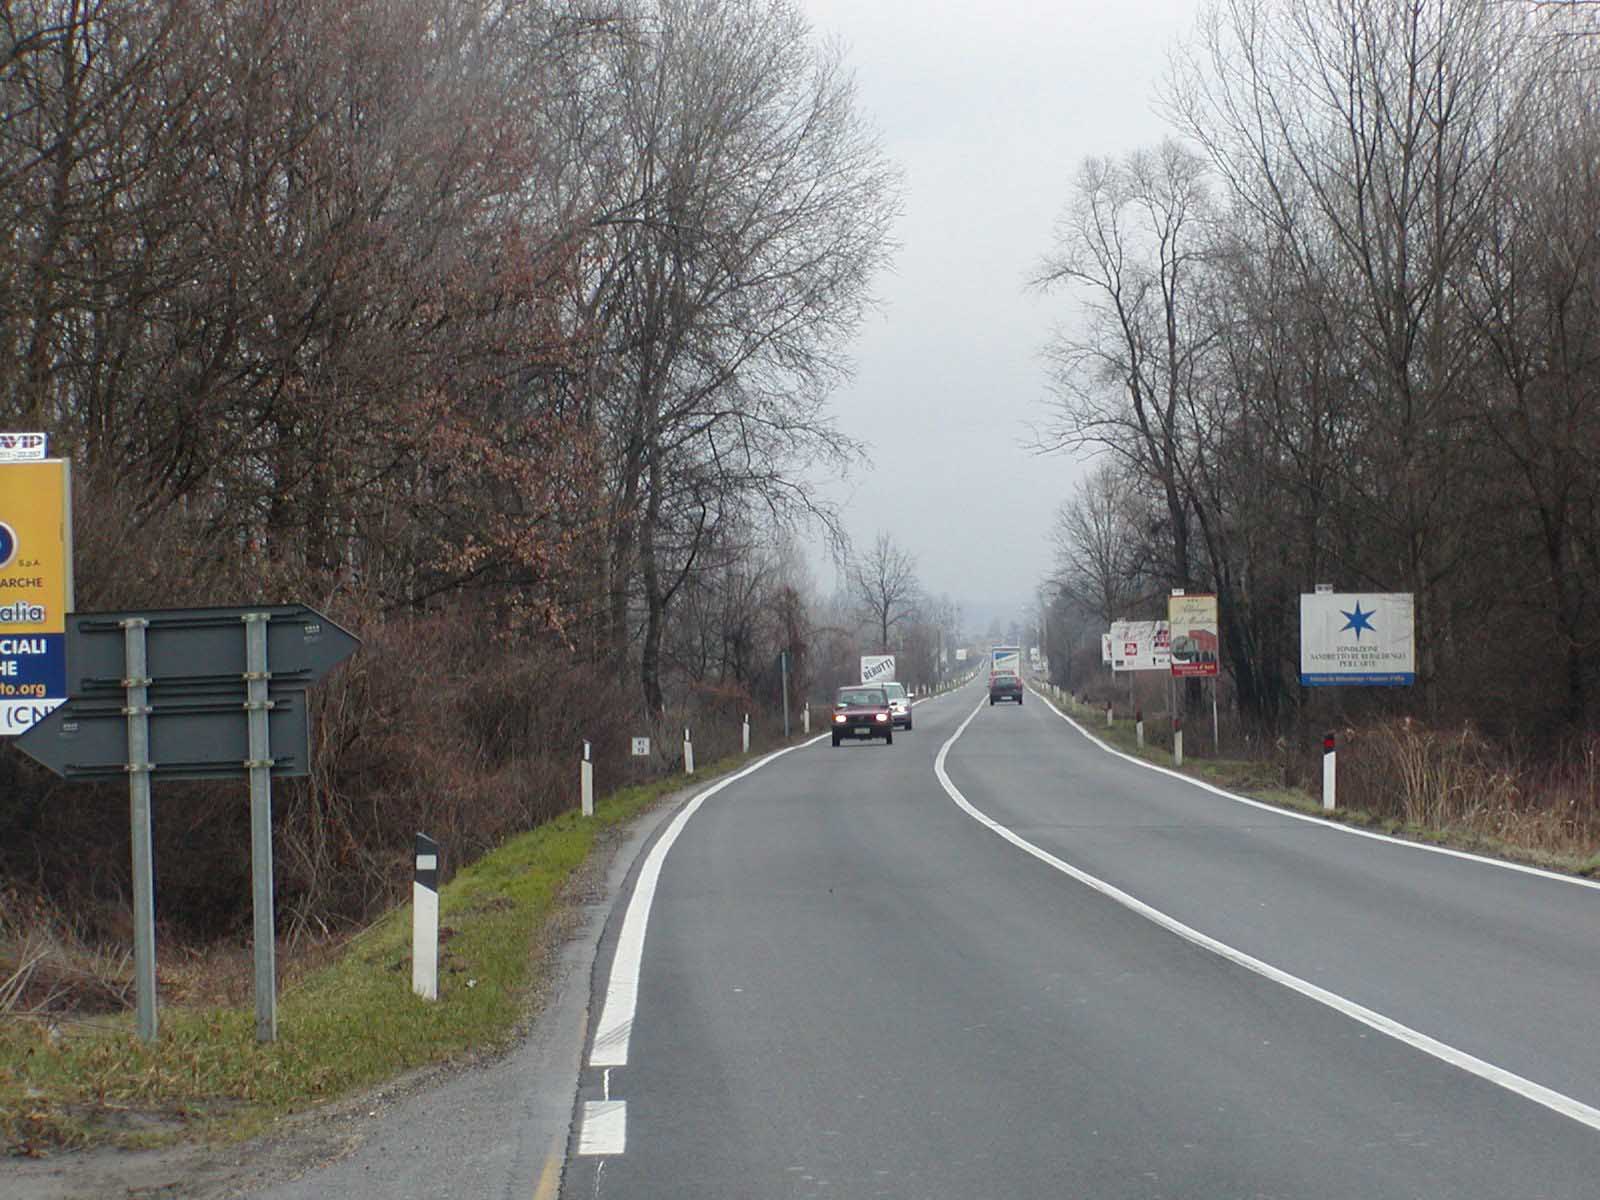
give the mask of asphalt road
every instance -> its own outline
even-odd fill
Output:
[[[978,686],[917,706],[915,730],[883,744],[813,744],[770,761],[682,811],[639,858],[599,945],[562,1196],[577,1198],[978,1197],[1594,1197],[1600,1181],[1600,889],[1352,833],[1231,799],[1110,754],[1031,694],[1023,706],[988,707]]]

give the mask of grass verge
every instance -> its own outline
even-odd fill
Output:
[[[1327,820],[1368,829],[1404,839],[1465,851],[1560,873],[1600,879],[1600,855],[1566,854],[1535,848],[1467,829],[1422,826],[1356,808],[1323,809],[1320,797],[1301,788],[1285,786],[1273,764],[1257,760],[1189,758],[1182,767],[1173,767],[1171,749],[1152,745],[1139,746],[1134,722],[1123,718],[1105,726],[1103,709],[1079,704],[1073,697],[1051,691],[1047,698],[1091,734],[1122,753],[1201,780],[1238,795]]]
[[[241,1008],[162,1007],[157,1041],[147,1044],[135,1037],[131,1016],[58,1024],[23,1018],[0,1024],[0,1140],[11,1155],[42,1156],[56,1150],[108,1145],[134,1149],[190,1138],[248,1137],[273,1119],[376,1084],[409,1070],[505,1045],[524,1018],[542,975],[541,947],[562,905],[561,890],[607,831],[625,825],[686,781],[673,777],[621,790],[598,802],[592,821],[572,812],[515,838],[460,871],[440,891],[440,999],[427,1003],[411,993],[411,906],[392,911],[346,943],[336,961],[280,992],[278,1041],[265,1045],[255,1041],[253,1005]],[[748,764],[742,756],[703,767],[693,781],[697,786]]]

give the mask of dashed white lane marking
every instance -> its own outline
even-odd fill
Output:
[[[1191,943],[1418,1050],[1600,1132],[1600,1110],[1550,1089],[1424,1034],[1342,996],[1293,975],[1203,933],[1042,849],[974,807],[950,778],[945,767],[948,752],[984,706],[981,702],[942,746],[935,760],[935,775],[951,799],[973,819],[1029,855]]]
[[[604,1001],[589,1059],[590,1067],[619,1067],[627,1065],[632,1025],[634,1021],[643,948],[653,900],[664,860],[685,825],[707,798],[789,752],[811,745],[831,735],[824,733],[805,742],[772,753],[701,791],[677,814],[647,856],[620,928]]]
[[[626,1150],[626,1102],[621,1100],[584,1101],[580,1127],[577,1153],[582,1156],[620,1155]]]

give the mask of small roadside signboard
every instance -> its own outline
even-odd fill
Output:
[[[1170,635],[1167,621],[1122,621],[1113,623],[1111,630],[1112,664],[1114,671],[1168,671],[1170,667]]]
[[[895,681],[896,660],[894,655],[862,655],[861,660],[861,683],[880,683]]]
[[[1169,595],[1169,617],[1171,672],[1175,677],[1216,677],[1219,666],[1219,631],[1216,594],[1185,593]]]
[[[647,757],[650,753],[650,738],[647,736],[641,737],[637,736],[632,738],[632,745],[631,750],[632,756],[639,757]]]

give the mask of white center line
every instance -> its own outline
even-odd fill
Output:
[[[1280,969],[1205,934],[1033,844],[973,806],[946,773],[945,762],[951,748],[985,705],[981,702],[940,748],[935,763],[935,774],[949,797],[974,820],[1031,856],[1189,942],[1416,1049],[1600,1132],[1600,1110],[1448,1045],[1355,1002]]]

